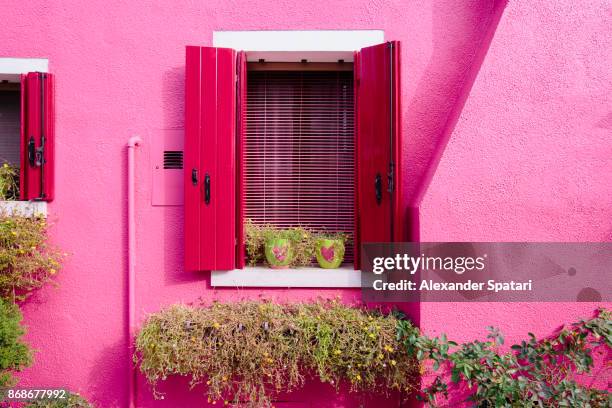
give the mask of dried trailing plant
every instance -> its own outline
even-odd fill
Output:
[[[333,240],[340,241],[346,245],[350,244],[351,240],[349,235],[345,233],[341,232],[320,232],[315,234],[314,239],[317,240]]]
[[[2,401],[2,390],[16,384],[16,380],[12,374],[16,371],[20,371],[31,364],[32,356],[28,345],[22,342],[22,338],[26,331],[21,324],[22,319],[22,315],[17,305],[9,301],[0,298],[0,401]]]
[[[265,302],[216,303],[208,307],[175,306],[149,316],[137,337],[134,360],[152,385],[157,397],[163,397],[155,391],[155,383],[175,374],[190,376],[192,385],[205,382],[209,401],[243,402],[252,407],[270,406],[272,397],[282,392],[289,392],[301,386],[308,377],[315,377],[338,388],[343,382],[353,391],[366,390],[370,393],[387,393],[394,390],[414,391],[420,366],[413,355],[400,346],[396,339],[397,317],[393,314],[383,315],[377,312],[351,307],[333,301],[319,303],[282,305]]]
[[[432,362],[433,372],[444,371],[434,377],[432,384],[424,388],[420,397],[433,407],[440,405],[446,406],[450,383],[463,383],[469,387],[469,402],[478,407],[502,407],[506,408],[539,407],[581,407],[602,408],[612,406],[612,396],[608,391],[585,387],[575,380],[575,375],[590,372],[593,367],[593,356],[597,350],[609,356],[612,345],[612,316],[609,310],[601,309],[595,318],[580,321],[562,329],[555,336],[539,340],[531,332],[528,339],[512,346],[509,352],[501,352],[498,347],[504,344],[504,339],[499,330],[489,327],[488,341],[472,341],[460,345],[447,339],[445,335],[432,338],[420,334],[418,330],[402,321],[398,321],[398,336],[409,353],[415,353],[420,360]],[[445,374],[450,370],[450,382]]]
[[[12,300],[23,300],[32,291],[51,281],[60,266],[63,255],[47,244],[47,230],[48,226],[45,218],[39,217],[27,217],[12,215],[0,214],[0,297],[8,298]]]
[[[0,200],[15,200],[19,199],[19,177],[20,175],[18,166],[14,166],[10,164],[5,162],[0,168]]]

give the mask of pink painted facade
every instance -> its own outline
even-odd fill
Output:
[[[130,355],[127,325],[127,139],[138,134],[144,139],[136,154],[136,314],[138,319],[171,303],[216,299],[229,301],[263,296],[302,301],[318,295],[358,299],[357,290],[239,290],[210,288],[208,272],[186,273],[183,269],[183,212],[180,206],[151,206],[151,138],[155,132],[184,126],[184,73],[185,45],[212,45],[213,30],[384,29],[386,38],[402,42],[402,113],[403,153],[408,162],[402,173],[405,210],[418,219],[421,241],[612,241],[612,35],[612,5],[605,0],[579,4],[570,0],[538,2],[492,0],[454,1],[294,1],[120,2],[10,1],[3,8],[0,57],[48,57],[50,70],[56,77],[56,170],[55,199],[49,207],[54,242],[71,255],[58,279],[59,286],[42,290],[24,305],[29,341],[38,351],[35,364],[21,375],[23,386],[64,386],[80,392],[102,407],[122,407],[127,405]],[[486,325],[499,326],[511,342],[531,331],[545,336],[563,323],[591,315],[598,304],[432,304],[411,305],[411,312],[427,333],[445,332],[459,341],[482,336]],[[169,394],[164,401],[154,401],[142,378],[137,385],[138,407],[185,407],[206,405],[198,391],[188,392],[184,381],[176,378],[162,388]],[[312,384],[308,390],[287,397],[292,406],[358,406],[361,397],[334,396],[331,390]],[[311,401],[314,390],[320,399]]]

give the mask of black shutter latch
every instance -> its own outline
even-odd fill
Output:
[[[197,186],[198,182],[198,171],[195,167],[194,169],[193,167],[191,175],[192,184],[195,186]]]
[[[375,196],[377,204],[380,205],[382,200],[382,178],[380,173],[377,173],[377,174],[375,178]]]
[[[36,164],[36,149],[35,140],[33,136],[31,136],[28,142],[27,150],[28,152],[28,159],[30,166],[35,166]]]
[[[210,178],[209,174],[206,174],[204,180],[204,200],[206,205],[210,204],[211,194],[210,186],[211,182],[211,178]]]

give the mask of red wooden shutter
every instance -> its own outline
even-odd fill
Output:
[[[235,115],[236,103],[236,52],[231,49],[189,46],[186,51],[186,111],[184,164],[185,172],[185,266],[187,270],[230,270],[235,268],[236,246],[236,162],[235,158],[236,142],[236,119]]]
[[[357,129],[358,227],[360,243],[401,241],[403,237],[403,217],[400,208],[400,156],[399,95],[400,91],[399,76],[399,42],[395,41],[365,48],[360,51],[355,71],[357,87]]]
[[[52,201],[54,197],[54,117],[53,94],[53,74],[34,72],[22,76],[21,81],[22,108],[21,145],[20,190],[20,199],[25,200],[37,200]]]

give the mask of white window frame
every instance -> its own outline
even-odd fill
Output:
[[[48,67],[49,63],[48,59],[40,58],[0,58],[0,80],[7,80],[10,82],[20,82],[20,75],[30,72],[48,72]]]
[[[0,60],[0,81],[7,80],[10,82],[20,82],[21,75],[30,72],[48,72],[48,67],[49,63],[48,59],[42,58],[10,58],[2,57]],[[26,216],[47,216],[47,202],[41,201],[16,201],[0,201],[0,212],[11,214]]]
[[[297,30],[294,31],[213,31],[213,46],[245,51],[249,62],[264,59],[269,62],[284,62],[299,61],[304,58],[312,62],[329,62],[343,59],[348,62],[353,61],[353,53],[363,48],[384,42],[384,30],[317,30],[309,31]],[[335,269],[326,269],[311,267],[283,270],[272,269],[265,267],[249,267],[227,271],[211,271],[211,286],[224,287],[290,287],[313,288],[361,288],[361,273],[350,265]]]

